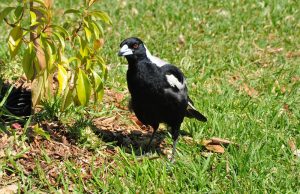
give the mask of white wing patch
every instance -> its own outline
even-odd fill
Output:
[[[159,58],[152,55],[151,54],[150,52],[144,44],[145,50],[146,48],[146,53],[147,57],[151,62],[155,64],[159,67],[160,67],[164,65],[169,64],[169,63]]]
[[[167,80],[170,85],[170,86],[175,87],[176,87],[180,90],[184,89],[185,85],[185,79],[183,83],[180,82],[174,75],[170,74],[171,75],[166,75]]]

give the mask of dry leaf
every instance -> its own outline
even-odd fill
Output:
[[[226,147],[231,144],[231,145],[235,145],[237,146],[239,145],[231,141],[225,139],[214,137],[212,138],[211,138],[207,140],[202,140],[201,145],[203,145],[207,150],[218,153],[224,153],[225,151],[224,147]]]
[[[225,151],[224,147],[220,146],[222,145],[208,144],[210,145],[206,145],[205,148],[210,151],[218,153],[224,153]]]
[[[292,152],[294,152],[296,149],[296,144],[294,139],[293,138],[289,140],[288,143],[289,146]]]
[[[116,93],[115,96],[116,102],[119,103],[124,99],[124,94],[120,93]]]
[[[235,145],[239,145],[231,141],[225,139],[214,137],[212,139],[211,137],[212,144],[216,144],[220,145],[227,146],[230,144]]]
[[[272,54],[278,53],[283,51],[283,48],[271,48],[269,47],[267,51]]]
[[[208,140],[202,140],[201,144],[204,146],[208,145],[212,143],[212,140],[210,139]]]
[[[291,51],[287,53],[286,56],[288,58],[300,57],[300,51]]]
[[[299,148],[298,150],[296,145],[295,138],[294,140],[293,138],[289,140],[288,143],[289,146],[295,157],[296,156],[298,158],[300,158],[300,150]]]
[[[18,189],[18,185],[17,184],[13,184],[11,185],[10,185],[3,187],[0,189],[0,193],[7,194],[12,194],[17,193]]]
[[[242,84],[244,85],[239,88],[244,91],[248,94],[248,95],[252,97],[256,97],[258,94],[258,92],[252,87],[250,87],[246,84]]]

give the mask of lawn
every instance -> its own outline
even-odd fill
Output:
[[[66,140],[67,146],[53,140],[49,141],[42,139],[29,143],[23,128],[16,132],[8,126],[3,127],[11,133],[1,133],[0,146],[6,141],[8,146],[0,147],[0,188],[7,185],[16,184],[21,192],[136,193],[298,193],[300,186],[300,157],[294,155],[293,143],[300,150],[300,1],[287,0],[283,1],[220,1],[178,0],[174,1],[152,0],[131,1],[121,0],[116,1],[102,0],[96,3],[95,7],[108,12],[112,20],[112,26],[105,26],[105,43],[103,53],[109,69],[106,85],[108,94],[104,96],[104,101],[97,106],[90,106],[87,110],[89,116],[69,113],[63,120],[84,120],[77,125],[64,129],[81,135],[76,141]],[[126,83],[126,60],[117,56],[120,42],[130,36],[140,37],[153,54],[181,68],[186,76],[190,95],[196,106],[208,119],[208,123],[202,123],[195,120],[185,119],[181,129],[187,134],[180,138],[177,149],[178,153],[174,164],[169,164],[166,154],[171,147],[172,141],[164,126],[161,127],[158,147],[162,148],[162,153],[144,157],[138,156],[138,147],[148,140],[137,135],[132,138],[131,127],[135,127],[128,112],[115,105],[116,100],[121,106],[125,106],[129,96]],[[3,77],[10,79],[16,79],[20,68],[18,61],[10,62],[5,41],[7,28],[2,21],[0,39],[0,72]],[[112,140],[91,130],[91,118],[97,118],[101,121],[109,122],[109,129],[130,130],[119,137],[135,143],[131,150],[125,140]],[[223,138],[239,144],[228,146],[223,154],[213,153],[207,154],[200,142],[211,137]],[[60,147],[68,147],[66,153],[74,155],[54,157],[52,152],[44,151],[44,144],[56,149]],[[55,8],[64,9],[77,5],[79,1],[55,1]],[[34,158],[31,162],[34,167],[29,171],[23,168],[23,153]],[[37,156],[31,149],[35,143],[41,143],[40,150],[36,150]],[[84,111],[76,109],[80,114]],[[132,141],[137,137],[141,139]]]

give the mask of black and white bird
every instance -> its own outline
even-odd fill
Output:
[[[178,140],[181,123],[183,122],[184,117],[195,118],[200,121],[206,122],[207,118],[197,111],[188,95],[185,77],[181,71],[176,66],[172,65],[165,61],[151,55],[149,51],[143,42],[139,38],[131,37],[121,42],[118,55],[126,58],[128,62],[127,81],[128,87],[131,97],[130,107],[134,112],[137,117],[143,124],[152,126],[154,131],[149,142],[150,145],[157,130],[160,123],[165,123],[170,129],[173,141],[173,145],[171,161],[174,161],[176,146]]]

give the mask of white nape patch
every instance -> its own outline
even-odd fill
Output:
[[[155,64],[159,67],[160,67],[164,65],[169,64],[169,63],[159,58],[152,55],[151,54],[150,52],[144,44],[145,50],[146,48],[146,53],[147,57],[151,62]]]
[[[132,55],[133,53],[133,51],[129,48],[127,44],[123,45],[123,46],[119,51],[119,55],[125,56],[128,55]]]
[[[182,84],[174,75],[170,74],[171,75],[166,75],[167,80],[169,84],[173,87],[176,87],[180,90],[184,89],[185,85],[185,80]]]
[[[191,102],[188,102],[188,107],[189,105],[192,109],[196,110],[196,109],[192,104]]]

